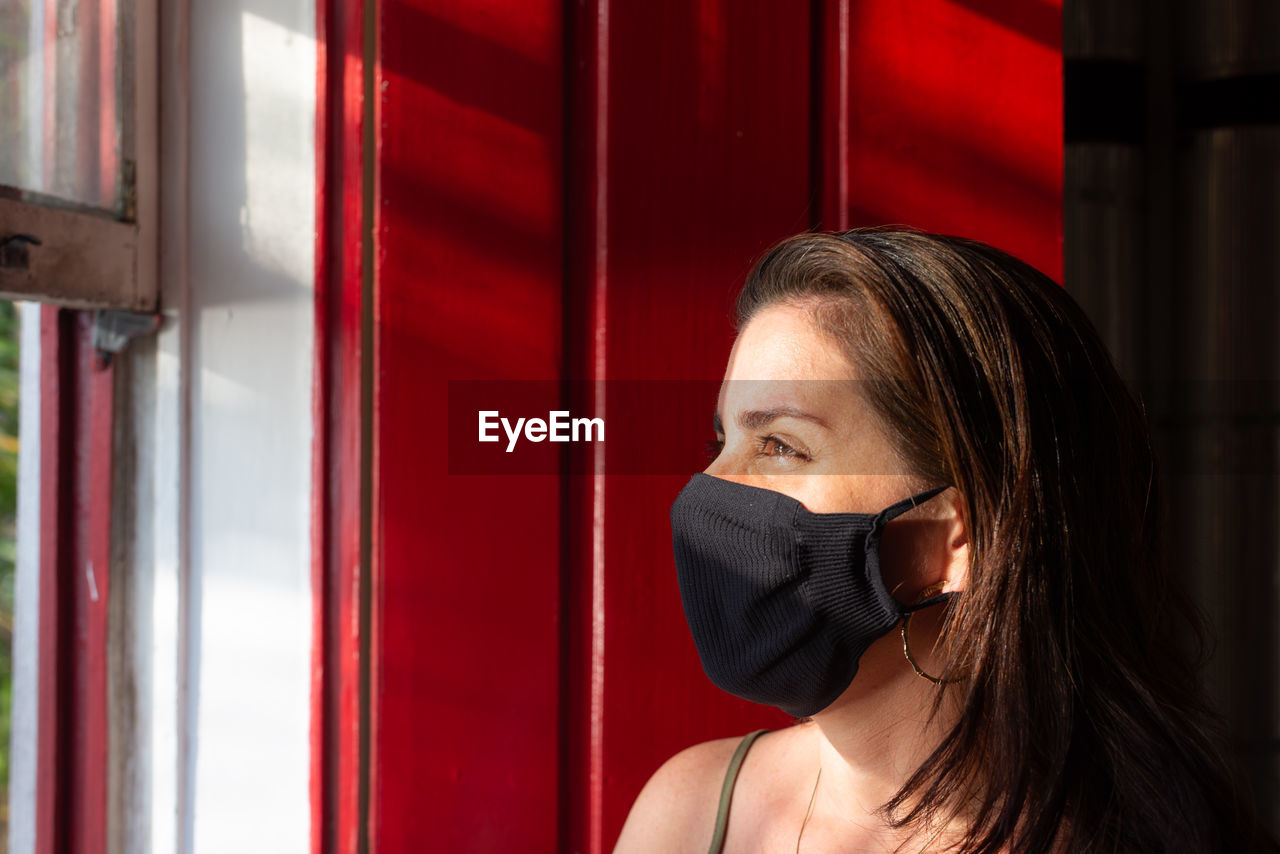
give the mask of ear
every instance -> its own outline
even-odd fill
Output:
[[[969,554],[968,531],[961,497],[955,488],[946,490],[886,525],[881,544],[881,569],[886,586],[899,602],[910,605],[919,599],[925,591],[944,592],[963,590],[967,583]]]
[[[936,560],[940,569],[939,580],[943,585],[943,591],[963,591],[968,585],[969,550],[968,525],[963,497],[956,488],[950,488],[937,496],[940,503],[938,521],[942,523],[936,547],[939,551]]]

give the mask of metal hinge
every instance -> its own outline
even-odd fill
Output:
[[[130,341],[141,336],[154,334],[161,325],[162,315],[141,313],[119,310],[100,310],[95,312],[92,328],[91,342],[103,364],[109,366],[114,355],[123,351]]]

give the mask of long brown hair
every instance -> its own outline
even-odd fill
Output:
[[[782,303],[808,307],[815,323],[861,371],[871,405],[905,460],[924,481],[955,485],[963,503],[970,548],[967,589],[950,606],[943,631],[951,654],[943,676],[963,708],[958,722],[883,810],[891,824],[909,829],[960,815],[969,820],[964,852],[1267,851],[1246,800],[1237,793],[1211,736],[1217,725],[1200,688],[1196,645],[1186,641],[1204,637],[1198,617],[1167,568],[1161,548],[1164,510],[1159,469],[1143,411],[1117,373],[1091,322],[1065,291],[1037,269],[986,244],[958,237],[899,230],[859,229],[839,234],[802,234],[774,246],[753,268],[735,306],[739,331],[762,307]]]

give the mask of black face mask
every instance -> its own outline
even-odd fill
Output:
[[[814,714],[832,703],[852,683],[860,657],[872,642],[890,631],[906,613],[946,600],[950,592],[905,607],[887,591],[880,572],[879,545],[885,523],[948,488],[937,486],[896,503],[876,514],[810,512],[797,500],[782,493],[697,473],[682,490],[671,507],[674,554],[683,606],[705,673],[719,688],[749,701],[776,706],[797,718]]]

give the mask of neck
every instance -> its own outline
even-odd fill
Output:
[[[853,684],[833,705],[814,715],[817,760],[821,768],[821,789],[815,809],[815,821],[821,809],[830,821],[838,822],[841,818],[866,830],[877,828],[892,834],[877,811],[891,798],[938,745],[959,716],[952,698],[946,698],[936,716],[929,720],[936,686],[916,674],[902,657],[900,642],[894,655],[890,638],[872,645]]]

